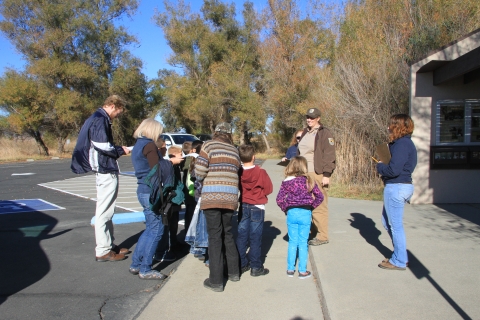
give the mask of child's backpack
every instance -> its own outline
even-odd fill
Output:
[[[174,181],[175,183],[173,168],[171,162],[160,158],[160,162],[153,167],[145,178],[145,183],[151,188],[149,200],[150,208],[156,215],[162,215],[162,221],[164,225],[168,225],[167,214],[172,206],[172,202],[177,195],[176,191],[174,190],[175,186]]]

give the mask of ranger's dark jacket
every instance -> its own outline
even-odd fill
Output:
[[[314,156],[314,170],[316,174],[323,174],[324,177],[330,177],[335,169],[336,165],[335,142],[332,133],[326,128],[321,124],[315,137]],[[305,128],[301,136],[303,137],[307,132],[309,128]],[[301,153],[298,151],[298,156]]]
[[[86,120],[80,131],[72,157],[71,170],[75,173],[80,174],[92,171],[100,173],[118,173],[119,171],[117,160],[124,152],[122,146],[114,146],[111,125],[111,119],[103,108],[99,108]]]

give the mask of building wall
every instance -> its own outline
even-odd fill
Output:
[[[415,190],[411,203],[480,203],[480,170],[430,170],[430,146],[435,145],[435,113],[437,100],[446,100],[480,99],[480,80],[463,85],[463,77],[433,87],[433,72],[416,74],[418,70],[430,61],[435,60],[453,60],[466,53],[480,46],[480,32],[479,32],[457,43],[422,60],[411,67],[410,101],[410,113],[415,124],[415,128],[412,139],[416,146],[418,154],[418,163],[413,175]]]

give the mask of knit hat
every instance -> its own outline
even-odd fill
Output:
[[[231,134],[232,133],[232,129],[230,124],[226,122],[221,122],[223,123],[220,123],[216,126],[215,131],[216,132]]]

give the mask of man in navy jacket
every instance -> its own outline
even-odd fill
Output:
[[[102,262],[109,261],[119,261],[125,259],[125,255],[130,250],[118,247],[114,244],[113,227],[112,219],[114,214],[115,203],[118,192],[118,175],[119,171],[117,159],[124,154],[129,154],[130,150],[124,146],[115,146],[113,143],[113,138],[111,126],[111,121],[120,115],[124,110],[126,103],[122,98],[116,95],[112,95],[105,100],[103,107],[98,109],[86,120],[79,133],[76,146],[73,152],[72,159],[71,168],[74,173],[81,174],[92,171],[96,173],[97,203],[95,217],[96,261]]]

